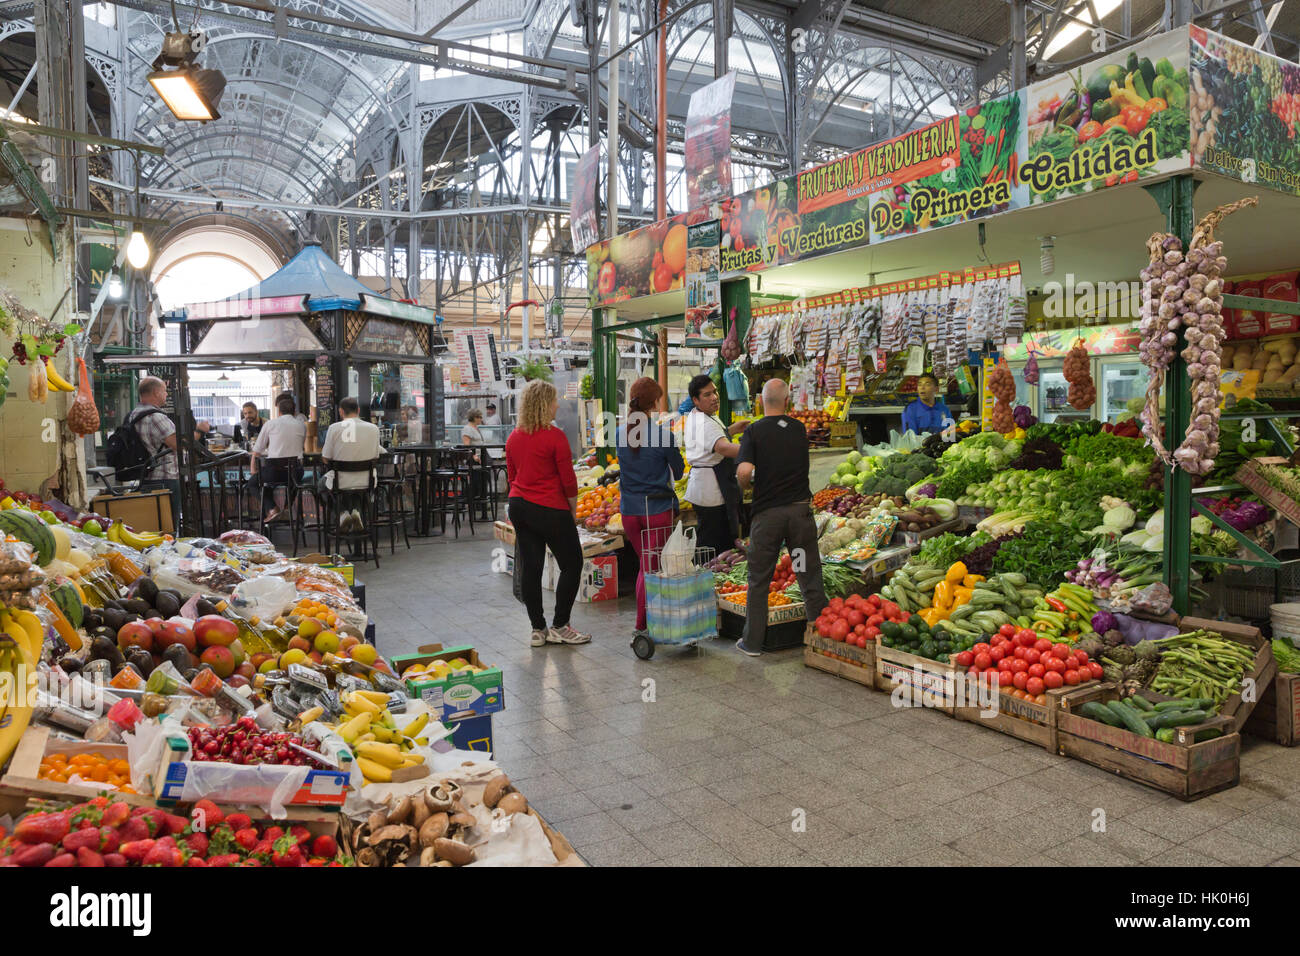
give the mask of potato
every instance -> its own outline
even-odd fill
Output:
[[[1234,357],[1232,364],[1232,369],[1236,371],[1243,371],[1248,370],[1252,367],[1250,356],[1244,353],[1238,352]]]
[[[1250,367],[1254,369],[1261,370],[1266,368],[1270,358],[1270,354],[1261,350],[1254,357],[1251,363]]]
[[[1281,381],[1288,384],[1293,383],[1300,378],[1300,364],[1294,364],[1284,372],[1280,380]]]
[[[1270,367],[1264,374],[1262,378],[1263,384],[1270,384],[1281,381],[1284,373],[1282,369]]]
[[[1223,346],[1221,353],[1221,367],[1230,367],[1234,356],[1236,352],[1236,345],[1228,344]]]

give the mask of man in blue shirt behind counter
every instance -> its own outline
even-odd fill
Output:
[[[925,373],[918,378],[917,389],[918,398],[911,402],[902,412],[902,430],[915,432],[919,434],[929,434],[941,432],[954,421],[952,414],[942,399],[937,399],[938,385],[937,379],[933,374]]]

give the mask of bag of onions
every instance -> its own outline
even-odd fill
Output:
[[[999,433],[1005,434],[1015,430],[1014,414],[1011,404],[1015,397],[1015,383],[1011,372],[1005,365],[999,365],[989,372],[987,386],[989,393],[994,396],[995,402],[990,416],[993,429]]]
[[[1091,360],[1081,340],[1077,340],[1066,356],[1063,365],[1064,376],[1069,383],[1067,398],[1068,403],[1077,410],[1087,410],[1095,403],[1097,395],[1096,388],[1091,375]]]

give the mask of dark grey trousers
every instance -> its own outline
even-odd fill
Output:
[[[767,624],[769,588],[783,544],[789,549],[809,621],[815,620],[827,605],[822,579],[820,556],[817,545],[817,533],[809,501],[768,508],[755,514],[752,521],[748,554],[748,580],[744,642],[747,648],[758,651],[763,649]]]

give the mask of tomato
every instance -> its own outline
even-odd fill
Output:
[[[974,664],[982,670],[992,666],[992,660],[988,652],[975,653],[974,660]]]
[[[1136,137],[1146,126],[1150,118],[1151,114],[1138,107],[1127,107],[1121,111],[1120,117],[1123,125],[1130,135]]]
[[[1074,669],[1067,669],[1063,676],[1064,680],[1067,685],[1076,685],[1080,683],[1080,676],[1078,671]]]
[[[1053,646],[1051,641],[1044,639],[1037,639],[1033,645],[1034,649],[1041,653],[1049,652]]]
[[[1027,648],[1024,653],[1023,658],[1029,665],[1037,664],[1041,658],[1041,652],[1036,648]]]
[[[966,673],[969,675],[978,675],[980,672],[979,668],[972,665],[967,668]]]
[[[1045,687],[1044,681],[1039,676],[1035,676],[1028,679],[1025,690],[1032,698],[1044,693]]]
[[[865,632],[868,639],[873,640],[879,637],[881,633],[879,627],[868,625]]]
[[[1086,655],[1081,652],[1076,652],[1070,657],[1066,659],[1067,667],[1081,668],[1086,667],[1088,660]]]
[[[1013,657],[1018,660],[1023,660],[1026,652],[1026,649],[1022,646],[1017,646],[1013,651]]]
[[[818,619],[816,626],[819,636],[826,637],[830,636],[831,630],[831,624],[824,616]]]
[[[872,613],[867,619],[867,624],[870,626],[878,626],[884,622],[884,616],[878,613]]]
[[[1029,679],[1028,674],[1023,672],[1018,672],[1013,677],[1012,683],[1017,689],[1022,690],[1025,688]]]
[[[975,654],[986,653],[991,650],[991,645],[985,642],[977,642],[971,649]]]
[[[1062,686],[1064,682],[1063,676],[1059,671],[1051,670],[1046,673],[1043,677],[1043,681],[1046,688],[1051,689],[1056,689]]]
[[[1037,633],[1028,628],[1022,628],[1016,632],[1016,638],[1019,643],[1027,640],[1031,643],[1037,639]]]
[[[1006,654],[1005,646],[1001,645],[992,648],[988,655],[993,662],[998,662],[1005,658]]]
[[[855,643],[858,648],[865,648],[867,641],[866,635],[862,635],[857,637]]]
[[[1062,660],[1065,660],[1071,652],[1071,649],[1066,645],[1062,643],[1059,643],[1051,646],[1051,651],[1054,656]]]
[[[882,600],[881,605],[881,609],[888,615],[894,616],[891,618],[897,621],[897,615],[900,614],[900,610],[897,605],[890,601],[886,600]]]
[[[830,600],[828,606],[831,611],[839,611],[844,605],[844,600],[838,596]]]
[[[1042,705],[1046,705],[1048,701],[1047,695],[1044,693],[1040,693],[1035,699],[1035,703]]]
[[[1041,661],[1049,672],[1063,673],[1067,668],[1065,661],[1053,655],[1049,655],[1041,659]]]
[[[1100,135],[1102,131],[1102,124],[1094,120],[1090,120],[1081,127],[1078,132],[1078,142],[1083,143]]]
[[[844,617],[850,627],[856,627],[865,623],[866,619],[860,610],[854,608],[847,611]]]
[[[1045,666],[1041,663],[1037,663],[1030,666],[1027,672],[1032,677],[1042,678],[1046,672]]]
[[[970,651],[962,651],[956,655],[956,663],[962,667],[969,667],[974,663],[975,655]]]
[[[997,662],[997,670],[1012,673],[1013,672],[1012,668],[1013,658],[1005,658]]]
[[[866,624],[858,624],[853,629],[853,633],[858,636],[864,636],[866,632]]]
[[[882,598],[877,594],[873,594],[866,598],[866,603],[872,607],[877,609],[880,607]]]
[[[1103,668],[1098,662],[1089,662],[1087,666],[1090,674],[1093,679],[1101,679],[1103,675]]]
[[[838,620],[832,626],[830,635],[833,640],[842,642],[846,639],[849,629],[847,623],[842,620]]]
[[[1106,120],[1103,124],[1102,128],[1104,132],[1118,125],[1124,125],[1124,121],[1122,115],[1117,115]]]
[[[998,683],[1000,687],[1008,687],[1013,685],[1014,676],[1010,670],[1002,670],[998,672]]]
[[[1026,673],[1030,665],[1024,659],[1019,659],[1012,662],[1011,667],[1014,673]]]
[[[998,634],[1007,637],[1011,637],[1016,633],[1016,629],[1015,625],[1009,623],[1001,626],[998,630]]]

